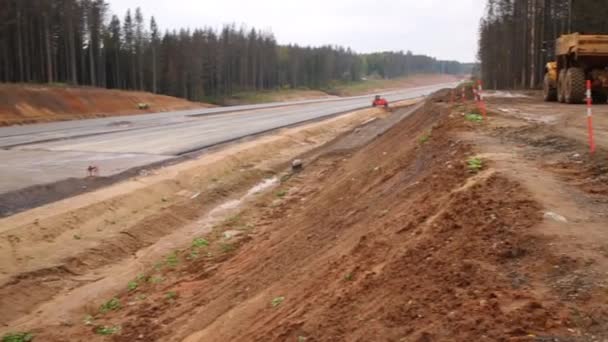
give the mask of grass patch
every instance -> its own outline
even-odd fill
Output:
[[[4,342],[28,342],[33,340],[34,336],[32,333],[26,332],[17,332],[13,333],[8,333],[3,336],[1,341]]]
[[[195,238],[192,243],[192,247],[199,248],[205,247],[209,246],[209,242],[206,240],[202,238]]]
[[[119,327],[121,326],[100,326],[95,329],[95,333],[100,334],[98,335],[108,336],[113,335],[119,332],[121,328]]]
[[[285,299],[286,298],[282,296],[274,298],[271,302],[271,306],[273,307],[277,307],[281,305],[284,301]]]
[[[419,142],[420,144],[424,144],[428,142],[431,138],[431,133],[429,132],[430,133],[426,133],[419,138]]]
[[[199,250],[192,250],[187,257],[188,260],[193,260],[198,259],[200,255],[198,251]]]
[[[138,288],[139,284],[137,281],[130,281],[127,286],[128,291],[131,291],[129,292],[136,290]]]
[[[472,157],[467,160],[467,165],[468,169],[472,171],[477,172],[483,168],[483,162],[480,158]]]
[[[173,300],[177,298],[178,297],[178,293],[174,291],[170,291],[168,292],[167,292],[165,297],[170,300]]]
[[[276,193],[276,196],[280,198],[282,198],[286,196],[287,195],[287,191],[285,190],[280,190],[280,191]]]
[[[348,273],[350,274],[345,275],[344,279],[345,281],[349,281],[349,282],[354,280],[354,275],[352,273]]]
[[[474,122],[478,123],[483,121],[483,117],[481,115],[473,113],[471,113],[465,115],[465,118],[467,121]]]
[[[179,263],[177,252],[174,251],[166,257],[165,263],[168,267],[175,268]]]
[[[158,284],[163,282],[164,280],[164,278],[160,276],[152,276],[154,277],[150,277],[148,281],[149,282],[153,284]]]
[[[106,313],[111,311],[115,311],[121,308],[121,304],[119,299],[115,297],[100,306],[99,311],[102,313]]]

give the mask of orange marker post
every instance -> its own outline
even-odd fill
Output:
[[[595,150],[594,132],[593,128],[592,109],[592,85],[591,80],[587,80],[587,115],[588,133],[590,152],[592,154],[594,154]]]

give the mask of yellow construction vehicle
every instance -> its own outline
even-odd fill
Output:
[[[608,99],[608,35],[591,35],[575,33],[561,36],[555,43],[555,60],[546,64],[546,74],[544,79],[543,92],[545,101],[558,101],[564,103],[583,103],[586,97],[586,80],[592,80],[592,95],[595,103],[605,103]]]

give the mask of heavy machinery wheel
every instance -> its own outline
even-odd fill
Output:
[[[557,89],[558,101],[561,103],[565,103],[565,87],[566,71],[567,70],[563,69],[559,72],[559,78],[557,84]]]
[[[606,92],[602,91],[597,91],[592,93],[593,103],[596,104],[606,104],[608,101],[608,95]]]
[[[549,74],[546,74],[544,78],[543,89],[543,97],[545,101],[550,102],[556,101],[558,98],[557,89],[553,86],[551,78]]]
[[[585,75],[583,69],[574,67],[568,69],[566,73],[565,85],[565,99],[567,103],[572,104],[583,103],[586,94],[586,84]]]

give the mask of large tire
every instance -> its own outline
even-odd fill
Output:
[[[595,104],[606,104],[608,101],[608,94],[604,91],[594,91],[592,95],[594,105]]]
[[[583,69],[574,67],[568,69],[566,73],[565,99],[568,104],[574,104],[583,103],[585,99],[586,95],[586,83],[585,74]]]
[[[544,78],[543,87],[543,95],[544,101],[551,102],[557,101],[558,97],[557,90],[553,83],[549,74],[546,74]]]
[[[558,101],[561,103],[565,103],[565,87],[566,73],[566,69],[562,69],[559,73],[559,76],[557,84]]]

